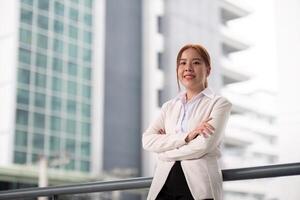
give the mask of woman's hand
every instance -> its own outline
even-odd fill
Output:
[[[161,134],[166,134],[165,130],[164,129],[160,129],[159,132],[159,134],[163,135]]]
[[[185,139],[185,140],[187,143],[191,141],[197,137],[198,135],[202,135],[206,138],[210,137],[208,136],[212,134],[213,134],[213,133],[215,129],[213,126],[208,123],[212,118],[211,117],[206,120],[200,123],[200,125],[194,130],[189,133]]]

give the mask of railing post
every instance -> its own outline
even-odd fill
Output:
[[[51,200],[58,200],[58,195],[53,195],[52,197],[51,195]]]

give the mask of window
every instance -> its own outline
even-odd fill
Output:
[[[17,109],[16,114],[16,123],[22,125],[27,125],[28,123],[28,111],[19,109]]]
[[[28,84],[30,83],[30,71],[25,69],[20,69],[19,67],[18,72],[18,81],[19,83]]]
[[[55,2],[54,8],[55,6],[54,10],[55,8],[55,14],[62,16],[64,15],[64,5],[63,4],[59,2]]]
[[[163,70],[163,68],[162,57],[163,55],[160,51],[157,55],[157,65],[159,69]]]
[[[92,8],[93,1],[91,0],[85,0],[84,3],[85,6],[89,8]]]
[[[22,0],[22,3],[30,5],[33,5],[33,0]]]
[[[67,87],[68,85],[67,89],[68,87],[67,91],[68,90],[67,92],[72,95],[76,95],[77,93],[77,86],[76,82],[72,81],[68,81]]]
[[[87,25],[91,26],[92,24],[92,16],[89,14],[85,14],[84,17],[84,23]]]
[[[81,161],[80,164],[80,170],[84,172],[89,172],[90,170],[90,162],[86,161]]]
[[[19,48],[19,60],[24,63],[29,64],[30,64],[31,60],[31,54],[29,50],[21,48]]]
[[[78,35],[78,29],[75,27],[71,25],[69,27],[69,36],[74,39],[77,39]]]
[[[51,109],[54,111],[60,111],[61,109],[61,99],[58,97],[53,96],[51,100]]]
[[[44,108],[45,106],[46,97],[45,94],[37,93],[35,93],[35,106],[37,107]]]
[[[93,43],[92,42],[92,36],[91,32],[87,31],[84,31],[84,36],[83,34],[84,38],[84,42],[88,43],[89,44]]]
[[[55,20],[54,23],[54,32],[56,33],[63,34],[64,28],[64,26],[62,22]]]
[[[76,121],[75,120],[67,119],[66,124],[66,132],[68,133],[75,134],[76,130]]]
[[[69,44],[69,50],[68,48],[69,52],[69,57],[76,58],[77,58],[77,53],[78,49],[77,51],[77,46],[73,44]]]
[[[82,88],[82,95],[87,98],[90,98],[91,96],[91,87],[87,85],[83,85]]]
[[[33,136],[33,148],[37,150],[43,150],[44,148],[44,135],[37,133],[36,132]]]
[[[71,75],[76,76],[77,74],[77,65],[74,63],[69,62],[68,65],[68,74]]]
[[[72,8],[70,8],[69,14],[69,18],[72,20],[77,22],[78,20],[78,11]]]
[[[48,17],[42,16],[43,15],[38,15],[38,27],[44,29],[46,29],[47,31],[48,27]]]
[[[60,138],[54,136],[50,136],[50,151],[54,152],[52,151],[60,152]]]
[[[42,114],[38,113],[34,113],[34,127],[43,129],[45,126],[45,116]]]
[[[14,154],[14,163],[21,164],[25,164],[26,162],[26,153],[22,152],[15,151]]]
[[[158,97],[157,95],[158,99],[158,106],[161,107],[162,107],[163,103],[164,103],[163,98],[163,94],[162,96],[163,92],[162,90],[158,90]]]
[[[17,92],[17,103],[20,104],[28,105],[29,103],[29,94],[28,90],[20,89],[18,89]]]
[[[58,39],[54,39],[53,46],[54,51],[58,53],[63,53],[63,42],[62,41]]]
[[[55,116],[51,116],[51,130],[57,131],[61,130],[61,118]]]
[[[38,34],[37,37],[37,46],[41,48],[46,49],[48,48],[48,41],[46,36],[41,34]]]
[[[162,16],[158,16],[157,19],[157,32],[162,34],[162,30],[163,32],[162,28],[163,30],[162,21],[163,17]]]
[[[81,125],[81,137],[87,140],[91,139],[90,138],[90,133],[91,129],[90,131],[91,127],[90,124],[85,122],[82,122]]]
[[[82,111],[81,109],[83,116],[88,117],[90,117],[90,105],[83,103],[81,105],[82,107]]]
[[[20,21],[23,23],[30,24],[31,26],[32,22],[32,11],[24,10],[26,9],[21,9],[21,14],[20,19],[21,17]]]
[[[52,90],[57,91],[61,91],[62,87],[62,83],[61,79],[57,78],[58,77],[53,77],[52,80]]]
[[[74,170],[75,168],[75,161],[74,160],[70,160],[70,161],[65,167],[66,170]],[[71,152],[70,151],[70,153],[71,153]]]
[[[53,71],[60,72],[62,72],[63,65],[63,61],[60,59],[55,57],[54,59],[53,57],[53,64],[52,62]]]
[[[88,81],[91,80],[91,68],[88,68],[86,67],[82,69],[83,73],[82,72],[83,79],[88,80]]]
[[[66,150],[68,153],[75,154],[75,140],[73,139],[66,139]]]
[[[16,130],[15,135],[15,144],[16,146],[25,147],[27,146],[27,132],[25,131]]]
[[[38,0],[38,8],[42,10],[48,11],[49,7],[49,0]]]
[[[47,59],[46,55],[38,53],[36,55],[36,66],[44,68],[48,67],[47,66]]]
[[[68,100],[67,103],[67,112],[70,113],[75,114],[76,112],[76,102],[73,100]]]
[[[35,73],[35,85],[36,87],[45,88],[46,86],[46,75],[38,73]]]
[[[32,38],[31,31],[24,29],[21,28],[20,31],[20,41],[26,44],[29,44],[30,46]]]
[[[81,145],[81,156],[84,157],[89,157],[90,155],[90,143],[88,142],[82,142]]]
[[[90,49],[83,49],[83,60],[87,62],[91,62],[91,54],[92,54]]]

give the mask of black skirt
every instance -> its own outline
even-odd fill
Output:
[[[171,170],[163,187],[159,193],[156,199],[157,200],[194,200],[194,199],[190,191],[186,180],[181,166],[181,162],[180,161],[176,161]],[[211,199],[206,199],[209,200],[213,200]]]

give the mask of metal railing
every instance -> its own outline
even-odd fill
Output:
[[[53,186],[41,188],[34,188],[20,189],[4,191],[0,192],[0,199],[17,199],[32,198],[42,196],[47,196],[53,199],[57,199],[59,195],[65,195],[86,193],[101,192],[120,190],[138,189],[147,188],[150,186],[152,179],[151,177],[143,177],[139,178],[126,179],[115,181],[105,181],[93,182],[82,184],[77,184],[61,186]],[[290,163],[288,164],[283,164],[273,165],[254,167],[243,168],[229,169],[222,170],[223,178],[224,181],[230,181],[252,179],[267,178],[285,176],[300,175],[300,163]]]

